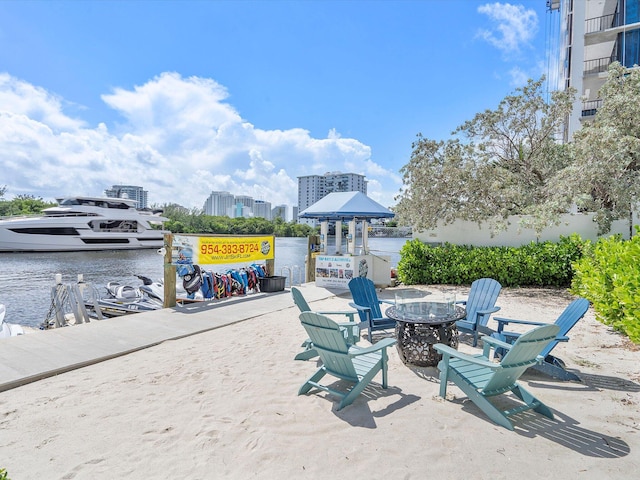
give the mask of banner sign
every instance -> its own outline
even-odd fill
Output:
[[[209,236],[196,236],[174,235],[172,242],[172,264],[226,264],[248,262],[259,262],[270,259],[274,259],[274,246],[275,242],[273,236],[221,237]]]
[[[317,286],[326,287],[348,288],[348,282],[354,277],[354,262],[355,258],[351,256],[323,256],[321,255],[316,257],[315,276],[315,282]]]

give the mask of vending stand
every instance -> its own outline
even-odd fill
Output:
[[[355,276],[368,277],[378,286],[391,286],[391,260],[389,256],[380,256],[370,253],[368,245],[368,223],[371,219],[392,218],[395,214],[360,192],[336,192],[329,194],[303,211],[298,217],[316,219],[320,221],[320,237],[314,236],[310,243],[310,249],[307,261],[306,281],[315,281],[317,286],[348,289],[348,281]],[[335,223],[335,251],[328,251],[329,223]],[[342,230],[343,221],[348,223],[348,233],[346,237],[346,245],[343,245]],[[360,237],[361,244],[357,245]]]

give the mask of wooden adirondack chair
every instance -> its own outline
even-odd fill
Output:
[[[531,368],[558,379],[566,381],[581,381],[578,376],[566,370],[564,362],[560,359],[550,354],[559,342],[565,342],[570,339],[567,335],[569,331],[586,313],[589,307],[589,300],[582,298],[578,298],[570,303],[556,320],[555,323],[560,329],[558,335],[555,340],[549,343],[541,353],[544,361],[531,367]],[[509,319],[500,317],[493,317],[498,323],[498,331],[491,336],[511,344],[521,335],[518,333],[504,331],[504,326],[510,324],[539,325],[545,325],[546,323],[533,321]]]
[[[387,317],[382,314],[380,306],[383,302],[394,306],[394,302],[378,299],[374,283],[369,279],[365,277],[355,277],[349,281],[348,285],[354,301],[348,304],[357,310],[361,321],[360,328],[368,328],[368,341],[372,342],[372,331],[391,329],[396,327],[396,321]]]
[[[477,346],[478,336],[480,333],[489,334],[494,333],[487,326],[491,314],[496,312],[501,308],[495,306],[499,294],[501,289],[501,284],[495,280],[490,278],[481,278],[473,282],[467,300],[458,302],[466,305],[466,317],[456,322],[457,329],[461,332],[473,335],[473,347]]]
[[[349,322],[338,323],[343,329],[346,339],[349,344],[355,344],[359,339],[360,331],[358,325],[354,319],[355,315],[359,312],[352,310],[347,311],[319,311],[315,312],[325,315],[339,315],[349,317]],[[301,312],[312,311],[301,291],[298,287],[292,286],[291,291],[294,302]],[[295,360],[306,360],[318,356],[317,352],[313,347],[311,340],[307,339],[300,345],[305,349],[294,357]]]
[[[387,389],[387,367],[388,357],[386,349],[396,343],[396,339],[386,338],[372,346],[365,348],[348,344],[341,328],[338,324],[326,316],[313,312],[302,312],[299,316],[300,320],[319,355],[323,365],[299,388],[298,395],[305,394],[315,387],[339,397],[341,400],[337,408],[339,410],[352,403],[355,399],[371,381],[380,370],[382,373],[382,387]],[[327,374],[354,384],[352,388],[345,391],[318,383]]]
[[[511,430],[515,429],[508,416],[531,409],[552,419],[554,418],[551,410],[516,381],[527,368],[542,359],[538,356],[548,344],[555,339],[560,327],[556,325],[546,325],[537,327],[522,335],[511,345],[494,338],[483,336],[483,354],[474,356],[463,353],[443,344],[437,344],[433,347],[444,355],[438,367],[440,371],[440,396],[446,399],[447,381],[451,381],[458,387],[494,422]],[[511,392],[525,404],[507,410],[502,410],[492,403],[488,398]],[[499,363],[490,360],[490,348],[506,348],[507,352]]]

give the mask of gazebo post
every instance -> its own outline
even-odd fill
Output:
[[[364,255],[368,255],[369,254],[368,241],[368,223],[366,219],[362,221],[362,234],[363,246],[363,250],[362,254]]]
[[[348,235],[347,239],[348,243],[348,253],[355,256],[356,234],[356,220],[354,217],[349,223]]]
[[[342,229],[342,221],[338,218],[335,223],[335,238],[336,250],[336,254],[341,254],[342,252],[342,237],[341,233]]]
[[[323,220],[321,223],[321,242],[320,249],[323,254],[326,254],[328,250],[328,220]]]

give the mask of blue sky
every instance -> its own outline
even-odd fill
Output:
[[[178,203],[190,208],[200,208],[212,190],[223,190],[293,207],[297,202],[297,177],[334,171],[361,173],[369,180],[368,195],[385,206],[391,206],[402,185],[399,169],[409,161],[412,143],[419,132],[432,139],[446,139],[458,125],[487,108],[495,108],[500,100],[527,81],[547,73],[546,47],[549,18],[544,0],[505,3],[469,0],[377,1],[22,1],[2,0],[0,6],[0,186],[7,186],[6,198],[29,193],[49,200],[68,194],[100,195],[114,183],[140,185],[149,191],[150,204]]]

